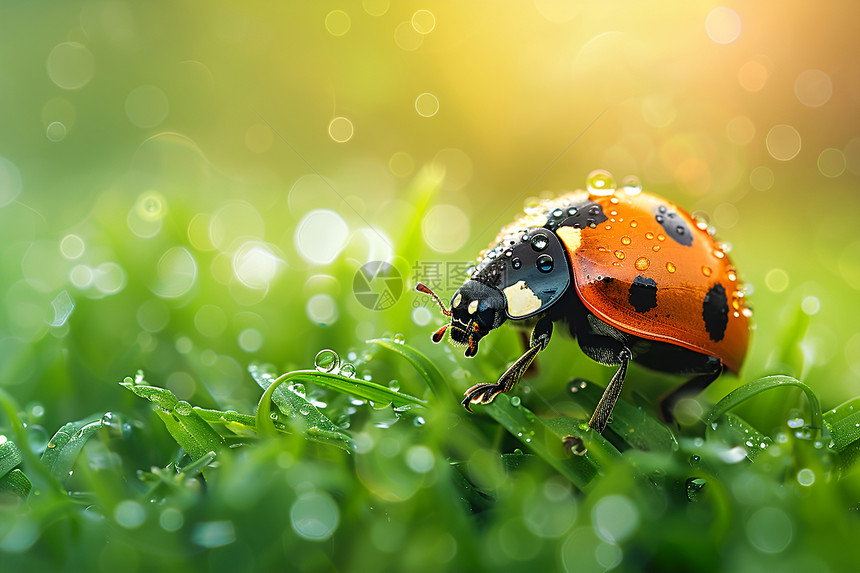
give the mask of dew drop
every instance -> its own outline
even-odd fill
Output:
[[[521,402],[521,399],[517,396],[513,396],[510,400],[511,405],[515,406],[516,407],[520,406]]]
[[[642,192],[642,183],[637,177],[632,175],[627,175],[622,181],[622,187],[626,194],[630,196],[637,195]]]
[[[425,419],[422,417],[418,416],[414,418],[413,423],[414,426],[423,426],[425,423]]]
[[[635,268],[640,271],[644,271],[648,269],[650,265],[650,260],[645,257],[639,257],[634,264]]]
[[[400,383],[396,380],[391,380],[388,385],[388,386],[391,390],[399,392],[401,388]]]
[[[703,489],[706,484],[706,480],[703,478],[689,478],[686,483],[686,494],[688,501],[695,502],[699,500]]]
[[[310,410],[308,407],[304,406],[303,406],[299,409],[299,413],[303,416],[307,416],[310,414]]]
[[[666,268],[668,272],[673,273],[677,270],[675,265],[671,262],[667,262],[666,267]]]
[[[522,265],[521,259],[517,257],[516,257],[512,259],[511,264],[514,269],[520,269]]]
[[[614,193],[616,185],[613,176],[607,171],[599,169],[590,173],[587,178],[587,190],[591,195],[602,196],[608,196]]]
[[[792,428],[801,428],[804,424],[804,419],[799,417],[795,417],[795,418],[790,419],[787,421],[787,425]]]
[[[624,252],[620,250],[616,250],[615,252],[614,250],[614,254],[617,259],[622,260],[626,257],[625,256]]]
[[[549,273],[553,268],[553,260],[551,256],[547,254],[544,254],[539,256],[536,262],[536,266],[539,271],[543,273]]]
[[[328,349],[322,349],[315,357],[314,362],[316,369],[321,372],[331,372],[337,370],[340,365],[340,359],[335,351]]]
[[[532,248],[536,251],[542,251],[547,247],[548,243],[548,239],[545,235],[541,234],[537,234],[531,238],[531,242]]]
[[[289,386],[289,390],[298,395],[302,397],[306,397],[306,389],[304,385],[300,383],[296,383]]]
[[[666,236],[662,234],[658,234],[657,237],[658,241],[665,241],[666,237]]]
[[[405,344],[405,335],[401,333],[396,333],[393,338],[393,341],[398,344]]]
[[[702,270],[703,275],[706,277],[710,277],[712,273],[712,269],[708,266],[707,265],[703,265],[701,270]]]
[[[340,368],[339,374],[345,377],[351,378],[355,376],[356,370],[355,366],[351,363],[345,362]]]
[[[628,235],[627,237],[626,235],[621,238],[621,243],[624,245],[630,245],[632,241],[632,240]]]
[[[630,222],[630,226],[633,228],[635,228],[638,226],[638,222],[635,220],[631,220]]]

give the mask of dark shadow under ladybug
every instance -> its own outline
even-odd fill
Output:
[[[433,342],[440,342],[447,330],[453,343],[466,346],[465,357],[474,357],[483,337],[509,320],[531,328],[528,348],[495,382],[477,384],[466,390],[462,404],[471,411],[471,404],[488,404],[499,394],[511,391],[540,352],[549,344],[555,322],[562,324],[577,341],[585,355],[603,365],[617,367],[590,419],[589,426],[602,433],[618,398],[631,360],[648,368],[671,374],[692,376],[688,381],[664,396],[660,402],[660,415],[666,422],[673,420],[673,409],[681,399],[698,394],[721,374],[725,366],[720,358],[663,340],[655,340],[623,331],[600,318],[585,305],[574,285],[569,259],[570,245],[565,239],[564,227],[581,239],[578,223],[573,217],[553,224],[521,230],[490,252],[453,296],[450,309],[425,285],[418,283],[415,289],[433,297],[450,321],[433,334]],[[702,330],[725,329],[726,298],[713,295],[713,287],[699,304],[697,320],[703,321]],[[653,309],[656,293],[654,280],[638,277],[625,286],[632,312],[643,313]],[[609,277],[596,277],[605,284],[616,279]],[[716,328],[707,322],[718,321]]]

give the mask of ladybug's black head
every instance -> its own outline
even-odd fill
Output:
[[[477,352],[479,342],[487,333],[501,325],[506,319],[506,304],[504,296],[500,290],[477,281],[469,279],[455,293],[452,299],[450,310],[446,309],[439,298],[427,287],[419,282],[415,289],[433,296],[442,309],[444,314],[451,316],[451,321],[438,330],[433,336],[433,342],[440,342],[446,330],[450,327],[450,338],[453,343],[467,346],[464,356],[473,357]]]

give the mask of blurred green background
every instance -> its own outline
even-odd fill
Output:
[[[431,352],[429,335],[443,320],[409,288],[429,267],[443,270],[435,285],[445,300],[464,278],[447,270],[474,258],[527,201],[583,186],[590,170],[638,176],[645,188],[709,218],[746,282],[756,325],[751,352],[741,377],[719,380],[708,393],[714,401],[745,380],[779,372],[806,380],[829,408],[856,394],[860,367],[860,240],[855,233],[860,207],[860,73],[859,6],[854,2],[811,3],[615,2],[362,2],[139,3],[116,1],[6,3],[0,22],[0,383],[19,403],[44,407],[42,423],[48,430],[97,411],[138,409],[140,401],[116,383],[141,367],[149,380],[198,405],[251,411],[260,394],[246,372],[251,361],[273,363],[279,371],[312,367],[316,352],[329,347],[345,356],[370,338],[402,332],[410,343]],[[404,277],[404,294],[385,310],[369,310],[353,296],[354,273],[367,261],[389,261]],[[559,338],[541,360],[554,376],[608,376]],[[481,349],[502,361],[515,358],[515,336],[498,333],[501,350]],[[454,387],[471,385],[464,371],[492,374],[459,356]],[[799,327],[802,337],[793,355],[775,343]]]

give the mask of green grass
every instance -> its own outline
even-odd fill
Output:
[[[558,387],[548,409],[535,392],[500,397],[470,416],[457,404],[454,360],[432,359],[419,346],[384,338],[369,341],[361,353],[363,372],[395,372],[414,394],[355,375],[354,366],[324,353],[319,369],[297,370],[277,376],[268,365],[252,365],[247,381],[260,385],[257,409],[243,412],[192,405],[138,374],[119,383],[151,406],[123,412],[100,413],[62,426],[48,442],[38,439],[38,416],[2,396],[8,439],[0,447],[3,570],[80,570],[248,571],[281,568],[289,570],[565,570],[572,571],[635,570],[758,571],[769,565],[788,571],[840,571],[859,555],[849,540],[858,534],[856,462],[860,438],[860,398],[824,412],[810,387],[788,376],[771,376],[745,383],[680,427],[668,427],[655,417],[653,404],[627,389],[604,436],[592,432],[585,423],[603,388],[578,378]],[[732,412],[735,407],[755,405],[761,393],[799,394],[806,400],[801,410],[783,412],[784,426],[763,432]],[[564,437],[579,437],[585,449],[578,454],[565,450]],[[578,416],[558,416],[559,411],[583,413]]]

